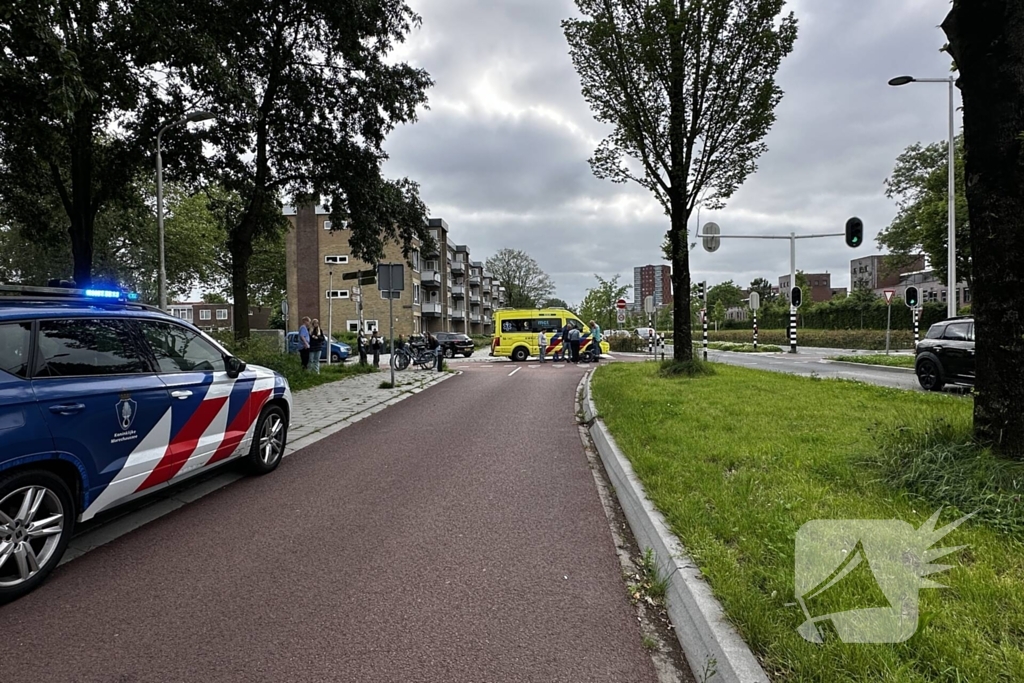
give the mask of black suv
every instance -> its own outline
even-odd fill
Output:
[[[940,391],[945,384],[961,384],[973,386],[975,378],[975,351],[974,320],[970,317],[955,317],[930,326],[925,338],[919,342],[916,351],[915,369],[921,388],[930,391]]]
[[[475,345],[471,338],[465,334],[461,333],[437,332],[436,336],[445,357],[452,358],[457,354],[461,354],[467,358],[470,357],[475,349]]]

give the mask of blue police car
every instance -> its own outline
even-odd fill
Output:
[[[118,291],[0,286],[0,603],[15,599],[36,587],[59,562],[77,523],[131,500],[142,497],[223,463],[242,458],[253,473],[264,474],[276,469],[283,455],[293,406],[287,379],[268,369],[244,363],[193,326],[156,309],[133,302],[128,295]]]

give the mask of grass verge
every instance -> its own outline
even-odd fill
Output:
[[[745,353],[777,353],[783,350],[780,346],[769,344],[758,344],[756,351],[752,343],[720,342],[708,342],[708,348],[714,350]],[[703,348],[703,343],[695,341],[694,348]]]
[[[683,382],[662,379],[655,364],[617,364],[599,368],[592,381],[597,408],[656,504],[707,578],[730,618],[774,681],[852,682],[869,681],[900,682],[1024,681],[1024,562],[1018,482],[1024,481],[1024,466],[1000,461],[969,443],[971,402],[952,396],[913,393],[850,382],[811,379],[719,365],[715,376]],[[919,630],[908,641],[892,644],[845,644],[831,633],[820,646],[803,640],[796,630],[806,618],[794,602],[796,532],[806,522],[819,519],[900,519],[918,528],[941,505],[946,505],[940,525],[982,507],[981,512],[936,545],[968,547],[940,560],[953,568],[932,578],[950,588],[921,590]],[[878,596],[878,587],[869,573],[853,575],[814,600],[813,613],[819,615],[864,607],[865,596]]]
[[[350,359],[344,363],[328,365],[322,361],[319,374],[302,369],[299,355],[280,353],[271,341],[255,337],[243,342],[237,342],[227,337],[220,337],[220,341],[229,351],[250,364],[259,365],[269,368],[285,376],[293,392],[358,375],[371,373],[379,371],[371,365],[359,365],[357,360]]]
[[[915,356],[909,355],[896,355],[873,354],[869,355],[843,355],[830,357],[829,360],[891,367],[910,368],[914,368]]]

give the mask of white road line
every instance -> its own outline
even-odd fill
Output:
[[[523,368],[517,368],[507,375],[510,376],[510,377],[515,374],[520,370]]]

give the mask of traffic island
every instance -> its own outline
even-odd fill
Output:
[[[699,681],[702,668],[713,662],[717,674],[708,681],[867,681],[1024,680],[1024,649],[1015,634],[1024,633],[1024,515],[1018,483],[1024,479],[1024,464],[1001,460],[971,442],[971,404],[960,397],[907,392],[848,381],[800,377],[722,365],[713,377],[661,379],[655,364],[611,364],[589,377],[584,417],[641,549],[652,548],[662,574],[670,577],[668,604],[680,641]],[[863,643],[842,640],[838,615],[876,607],[892,607],[871,571],[875,550],[867,545],[866,563],[812,601],[797,593],[797,540],[809,523],[890,521],[923,535],[936,511],[936,529],[977,513],[928,547],[955,549],[934,562],[952,569],[913,581],[912,629],[907,640]],[[820,632],[821,643],[806,639]],[[950,588],[932,588],[931,580]]]

